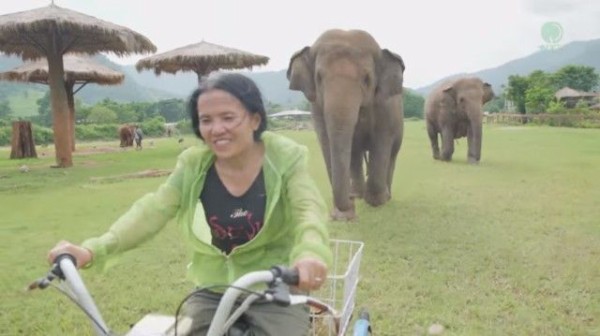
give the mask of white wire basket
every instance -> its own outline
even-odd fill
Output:
[[[358,285],[359,277],[359,269],[364,243],[359,241],[339,240],[330,240],[333,256],[333,264],[326,281],[319,291],[311,294],[316,297],[335,308],[340,315],[339,326],[339,331],[336,335],[335,325],[333,317],[327,314],[318,314],[318,312],[311,312],[311,318],[312,322],[310,335],[317,336],[325,336],[344,335],[348,329],[355,305],[355,297]]]

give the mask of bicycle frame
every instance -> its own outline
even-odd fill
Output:
[[[219,304],[212,321],[207,336],[222,336],[250,306],[253,302],[260,298],[286,306],[292,304],[308,304],[329,312],[338,320],[336,311],[331,307],[317,299],[304,295],[290,295],[286,286],[283,292],[274,289],[283,284],[297,284],[297,273],[292,274],[286,267],[275,267],[268,271],[259,271],[248,273],[240,278],[226,290]],[[44,278],[33,283],[29,288],[46,288],[52,280],[58,277],[63,281],[59,288],[75,302],[90,318],[93,330],[97,336],[109,336],[113,335],[102,317],[100,312],[84,284],[75,265],[74,258],[69,255],[62,255],[57,258],[56,263],[51,272]],[[145,336],[149,333],[162,336],[184,335],[191,322],[184,317],[178,321],[177,333],[175,330],[175,317],[162,315],[148,314],[124,336]],[[259,283],[271,283],[270,289],[262,293],[251,294],[244,300],[240,307],[230,314],[238,297],[247,289]]]

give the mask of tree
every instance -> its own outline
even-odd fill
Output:
[[[545,111],[550,102],[554,100],[554,92],[558,89],[553,82],[553,75],[540,70],[536,70],[529,74],[527,78],[528,82],[528,89],[526,90],[525,99],[526,111],[529,113],[540,113]]]
[[[553,82],[558,88],[569,87],[576,90],[587,92],[589,92],[596,88],[600,85],[600,76],[593,67],[576,65],[567,65],[557,71],[553,76]]]
[[[116,123],[118,119],[116,112],[105,106],[99,105],[95,105],[91,110],[89,115],[87,119],[89,123],[101,124],[105,124]]]
[[[52,125],[52,117],[50,101],[50,92],[46,91],[45,95],[37,100],[36,103],[38,105],[39,123],[47,127]]]
[[[162,100],[156,103],[156,108],[159,112],[162,117],[168,122],[176,122],[183,119],[185,116],[185,104],[183,100],[179,99],[168,99],[166,100]]]
[[[139,119],[138,113],[134,110],[128,105],[122,105],[120,110],[117,113],[118,122],[121,123],[130,123],[137,122]]]
[[[519,113],[524,114],[526,113],[526,92],[529,87],[529,82],[527,77],[516,75],[511,75],[508,79],[508,83],[506,91],[506,97],[514,103]]]
[[[0,119],[5,118],[11,115],[13,112],[8,101],[7,100],[4,100],[0,101]]]
[[[536,70],[528,74],[527,79],[529,83],[529,88],[536,87],[543,87],[554,88],[558,89],[553,81],[553,75],[545,72],[541,70]]]
[[[547,107],[546,110],[547,113],[558,114],[564,113],[566,110],[566,108],[563,102],[554,100],[550,102]]]
[[[554,94],[555,90],[550,87],[539,85],[529,88],[526,92],[526,109],[528,113],[540,113],[545,112],[550,103],[554,100]]]
[[[423,117],[424,103],[425,99],[421,95],[414,93],[409,90],[405,90],[403,94],[404,101],[403,99],[404,114],[405,118],[410,118],[412,117],[422,119]]]
[[[265,107],[267,114],[270,114],[283,111],[284,109],[285,108],[281,105],[276,103],[270,102],[272,101],[267,101],[267,103]]]
[[[128,104],[128,108],[129,107],[135,111],[138,116],[138,121],[143,121],[146,119],[151,119],[160,116],[159,112],[156,107],[156,104],[148,102],[134,102]]]
[[[483,110],[491,113],[495,113],[502,112],[504,109],[506,99],[505,99],[504,95],[500,95],[496,96],[490,101],[484,105]]]

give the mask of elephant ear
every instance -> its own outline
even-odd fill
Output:
[[[392,52],[387,49],[382,49],[381,60],[378,69],[378,79],[376,91],[376,95],[377,99],[386,99],[397,94],[402,93],[403,87],[403,74],[405,69],[405,65],[402,58],[397,54]]]
[[[483,105],[493,99],[495,95],[492,89],[492,87],[490,83],[484,82],[483,85],[483,89],[484,93],[483,98]]]
[[[443,86],[442,91],[447,95],[451,97],[453,101],[456,101],[456,91],[454,87],[454,83],[448,83]]]
[[[442,99],[442,103],[448,111],[453,114],[457,113],[457,91],[455,87],[454,86],[454,82],[449,82],[451,83],[447,83],[442,86],[442,94],[443,92],[444,96]]]
[[[310,102],[314,102],[316,99],[316,93],[315,86],[312,74],[313,72],[309,57],[310,51],[310,47],[306,46],[301,50],[294,53],[290,60],[287,72],[287,77],[289,81],[289,89],[303,92],[305,96]]]

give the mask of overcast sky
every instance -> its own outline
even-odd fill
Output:
[[[286,69],[292,53],[311,43],[323,32],[329,28],[362,29],[371,33],[381,46],[401,55],[406,63],[405,86],[416,88],[425,85],[451,74],[476,71],[500,65],[513,59],[526,56],[538,50],[544,43],[541,34],[541,28],[545,22],[558,22],[564,30],[560,45],[573,41],[600,38],[600,0],[415,0],[411,1],[377,0],[304,0],[297,1],[273,0],[55,0],[55,4],[133,29],[150,39],[157,47],[159,53],[203,40],[271,57],[268,65],[254,68],[254,72]],[[51,0],[0,0],[0,15],[47,6]],[[145,54],[121,59],[109,54],[113,61],[123,64],[133,64]]]

